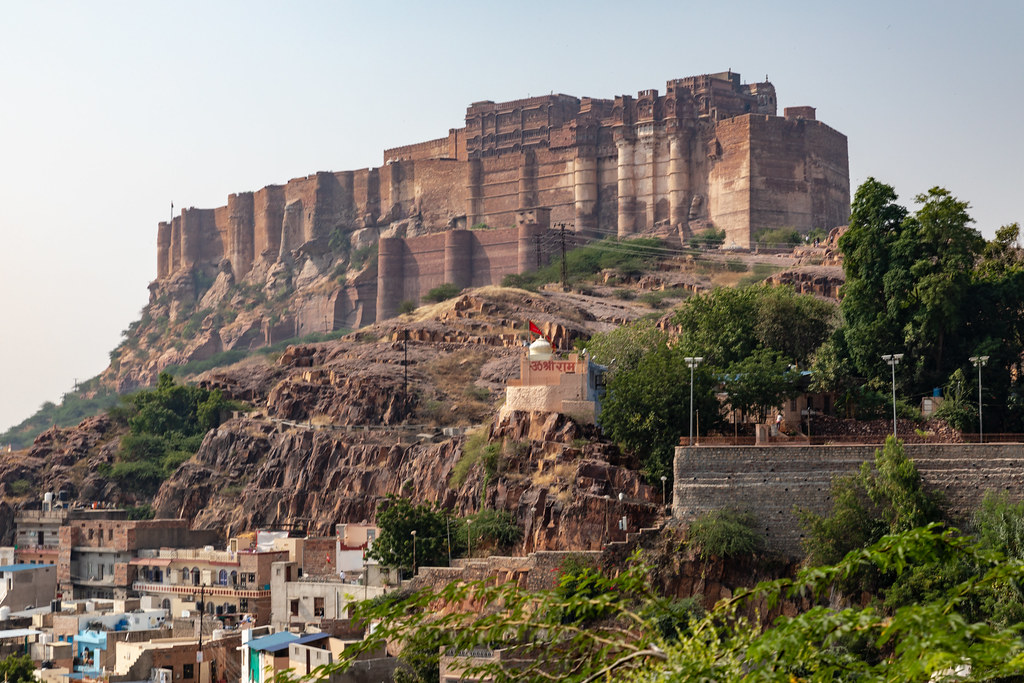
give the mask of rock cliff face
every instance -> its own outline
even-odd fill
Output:
[[[158,516],[190,518],[197,528],[222,528],[229,534],[308,519],[311,534],[330,534],[335,523],[373,519],[377,502],[389,494],[435,503],[461,514],[475,512],[483,506],[511,511],[527,534],[525,548],[596,549],[613,531],[617,519],[627,513],[638,524],[650,524],[661,513],[656,494],[634,471],[612,462],[618,457],[613,448],[599,444],[580,449],[571,444],[582,436],[578,426],[554,415],[514,414],[509,421],[491,427],[491,438],[523,445],[505,462],[496,480],[485,484],[482,471],[472,473],[459,488],[450,487],[452,469],[463,455],[463,438],[434,443],[394,442],[393,436],[357,431],[339,434],[316,428],[279,428],[244,418],[229,422],[208,436],[199,452],[164,485],[154,503]],[[616,497],[619,492],[627,493],[622,503]]]
[[[463,515],[487,507],[512,511],[525,532],[524,549],[593,549],[619,534],[616,521],[626,514],[634,526],[647,526],[662,514],[661,493],[642,483],[633,463],[594,431],[557,414],[511,413],[498,423],[493,418],[507,379],[517,371],[521,340],[515,333],[516,323],[531,317],[564,347],[604,322],[559,298],[511,290],[485,290],[333,341],[288,347],[278,358],[255,358],[201,375],[201,384],[254,406],[252,411],[234,416],[207,434],[198,452],[170,477],[151,502],[102,478],[96,468],[115,461],[124,427],[122,421],[106,416],[89,419],[73,429],[52,429],[40,436],[31,449],[0,458],[0,476],[9,498],[23,504],[18,488],[68,492],[72,501],[131,505],[150,502],[159,517],[186,517],[198,528],[215,528],[233,534],[253,528],[303,523],[315,534],[331,533],[334,523],[373,520],[378,501],[390,494],[436,503]],[[501,444],[502,459],[489,477],[478,463],[458,486],[452,484],[453,467],[465,456],[466,431],[484,430],[490,442]],[[454,427],[450,437],[441,436],[442,426]],[[4,512],[0,508],[0,537],[4,531]]]

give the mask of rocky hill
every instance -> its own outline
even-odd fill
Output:
[[[200,384],[253,406],[207,433],[197,454],[176,470],[151,501],[99,474],[100,465],[114,462],[125,429],[111,416],[92,417],[73,428],[47,430],[29,449],[0,458],[0,477],[14,506],[33,502],[31,492],[65,490],[81,504],[151,505],[158,516],[189,518],[197,528],[217,528],[229,535],[256,527],[303,523],[314,533],[329,533],[336,522],[372,519],[377,502],[389,493],[437,503],[463,514],[485,507],[510,510],[528,533],[527,548],[595,548],[614,530],[614,521],[625,512],[642,525],[654,522],[662,513],[660,492],[643,483],[633,463],[592,429],[556,415],[513,413],[500,423],[493,418],[507,379],[518,371],[523,321],[531,318],[560,345],[638,315],[642,307],[580,295],[488,288],[325,342],[291,346],[278,357],[257,356],[199,375]],[[459,482],[452,472],[466,456],[468,436],[483,430],[488,443],[500,444],[501,455],[493,472],[476,463]],[[8,508],[2,525],[9,536],[11,512]]]

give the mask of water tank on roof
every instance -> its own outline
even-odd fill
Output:
[[[552,347],[548,341],[542,338],[539,338],[531,344],[529,348],[529,359],[538,361],[549,360],[553,357]]]
[[[85,606],[86,613],[87,612],[94,612],[96,609],[96,605],[94,601],[86,601]]]
[[[44,502],[47,503],[52,503],[54,498],[54,496],[52,492],[46,492],[44,495]]]
[[[10,607],[6,606],[2,606],[0,609],[0,621],[4,621],[10,619],[10,611],[11,613]]]

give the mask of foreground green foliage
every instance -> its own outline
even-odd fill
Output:
[[[6,683],[33,683],[36,681],[35,674],[35,666],[30,655],[26,654],[22,655],[12,654],[0,661],[0,675]]]
[[[1024,564],[987,549],[953,531],[933,525],[882,537],[869,547],[852,552],[835,564],[803,568],[795,578],[765,582],[750,590],[740,589],[703,615],[699,609],[682,610],[677,602],[656,595],[647,582],[647,568],[635,563],[615,578],[589,570],[552,591],[527,592],[513,582],[455,582],[436,590],[424,589],[401,599],[361,603],[354,616],[378,623],[366,639],[321,672],[343,670],[360,654],[392,641],[417,643],[416,652],[465,652],[477,647],[506,650],[503,661],[464,659],[463,675],[500,681],[724,681],[947,681],[954,668],[969,667],[969,674],[957,680],[991,680],[1024,674],[1020,626],[1002,626],[965,608],[997,586],[1024,580]],[[853,575],[867,572],[899,576],[944,556],[977,568],[976,572],[922,600],[891,609],[835,599],[834,587]],[[749,615],[776,608],[785,600],[810,598],[814,606],[795,616],[778,616],[767,629]]]

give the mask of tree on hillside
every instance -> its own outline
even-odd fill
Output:
[[[848,230],[838,240],[844,258],[843,265],[846,279],[842,292],[841,308],[845,323],[845,337],[851,358],[862,377],[872,377],[878,372],[879,354],[903,348],[902,335],[903,322],[898,301],[904,292],[894,289],[899,279],[895,273],[894,245],[901,235],[907,210],[896,203],[897,195],[892,187],[869,177],[857,190],[854,197]]]
[[[914,359],[915,378],[926,387],[939,385],[971,351],[961,331],[973,312],[967,299],[975,262],[984,249],[985,241],[977,230],[969,226],[974,221],[967,213],[968,204],[953,197],[947,190],[936,187],[914,198],[921,206],[914,215],[905,219],[902,232],[894,247],[902,268],[907,268],[909,288],[904,292],[909,318],[904,328],[904,346]]]
[[[906,354],[903,374],[910,375],[918,387],[939,386],[964,354],[962,329],[970,315],[967,304],[973,268],[985,245],[967,212],[968,205],[941,188],[934,188],[914,198],[921,205],[913,215],[897,204],[894,189],[870,178],[856,191],[849,229],[840,239],[846,275],[842,303],[849,350],[859,372],[866,377],[882,376],[888,370],[879,355],[897,350]],[[950,354],[959,357],[951,366]]]
[[[632,371],[646,354],[654,350],[661,343],[667,341],[668,335],[655,326],[654,322],[648,319],[641,319],[622,325],[608,332],[597,333],[586,343],[586,348],[595,362],[609,367],[608,380],[617,372]]]
[[[367,555],[387,566],[412,569],[413,565],[414,545],[413,531],[415,531],[415,561],[417,566],[447,566],[447,533],[445,513],[429,504],[412,505],[407,499],[390,495],[378,505],[376,520],[380,532]]]
[[[632,372],[618,372],[608,384],[600,418],[601,427],[608,436],[641,456],[645,472],[652,481],[664,475],[671,480],[674,449],[682,436],[688,434],[691,372],[683,358],[691,354],[678,345],[670,347],[663,342],[643,357]],[[714,374],[705,363],[694,371],[694,408],[700,414],[700,429],[703,434],[720,423],[720,405],[714,394]]]
[[[691,297],[679,307],[673,317],[673,323],[680,327],[680,345],[693,349],[700,349],[707,362],[722,368],[747,357],[759,346],[778,352],[799,363],[806,363],[817,348],[826,341],[835,326],[836,308],[834,304],[810,295],[796,293],[790,286],[756,285],[734,289],[721,288]]]
[[[121,438],[116,461],[113,465],[101,464],[101,472],[140,493],[151,494],[184,462],[197,452],[206,433],[220,424],[222,416],[229,410],[245,408],[243,404],[225,399],[219,390],[208,390],[201,387],[176,384],[169,374],[162,372],[154,389],[141,391],[123,398],[122,405],[112,410],[110,415],[129,427],[130,433]]]
[[[773,350],[800,364],[807,363],[814,353],[829,337],[837,323],[837,307],[833,302],[810,295],[798,294],[790,286],[760,287],[758,292],[754,330],[757,339],[765,348]]]
[[[753,415],[758,422],[764,423],[770,410],[783,404],[783,402],[798,395],[800,391],[797,385],[799,375],[791,370],[790,361],[777,352],[764,349],[757,349],[746,358],[730,364],[724,373],[725,389],[730,407],[746,415]]]

